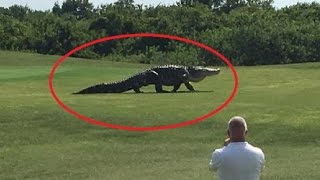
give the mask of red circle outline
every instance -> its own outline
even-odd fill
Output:
[[[66,111],[71,114],[80,119],[99,126],[111,128],[120,130],[133,131],[150,131],[163,130],[183,127],[189,125],[197,123],[216,114],[228,105],[234,97],[237,91],[239,83],[238,82],[238,76],[236,71],[234,67],[230,61],[220,53],[214,49],[196,41],[176,36],[163,34],[149,33],[138,33],[136,34],[124,34],[106,37],[94,40],[90,42],[81,45],[73,49],[66,54],[57,61],[53,66],[50,73],[49,78],[49,84],[50,92],[55,101]],[[224,61],[228,65],[232,71],[234,79],[234,86],[233,90],[231,94],[226,101],[217,108],[207,114],[194,119],[174,124],[163,125],[159,126],[147,126],[143,127],[135,126],[126,126],[108,123],[102,122],[85,116],[80,114],[72,109],[66,105],[59,99],[54,90],[53,83],[54,74],[59,65],[68,57],[78,51],[85,48],[102,42],[120,39],[129,38],[133,38],[135,37],[144,37],[161,38],[174,40],[179,41],[197,46],[206,50],[214,54]]]

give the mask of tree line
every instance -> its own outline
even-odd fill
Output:
[[[320,61],[320,3],[301,3],[288,7],[277,9],[272,6],[273,0],[182,0],[173,5],[167,5],[147,6],[135,4],[133,0],[122,0],[109,4],[105,4],[95,7],[87,0],[66,0],[61,4],[55,3],[51,10],[43,11],[33,10],[26,6],[14,5],[8,8],[0,7],[0,50],[25,51],[46,54],[56,54],[61,55],[82,44],[98,38],[119,34],[149,32],[176,35],[198,41],[216,49],[223,54],[235,65],[259,65],[313,62]],[[93,59],[109,59],[119,61],[126,61],[142,63],[155,63],[159,64],[172,63],[190,65],[220,65],[225,64],[214,55],[200,48],[184,43],[164,39],[144,38],[135,38],[101,43],[77,52],[72,56]]]

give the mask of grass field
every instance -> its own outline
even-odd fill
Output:
[[[232,115],[241,115],[247,119],[249,130],[248,141],[262,148],[266,156],[266,167],[262,174],[261,180],[274,180],[281,179],[295,180],[300,179],[306,180],[319,179],[320,175],[320,110],[319,106],[320,94],[320,63],[314,63],[290,65],[248,67],[237,67],[240,85],[236,96],[230,104],[218,114],[199,123],[182,128],[153,132],[129,132],[105,128],[87,123],[67,113],[51,97],[48,86],[48,76],[52,65],[58,60],[59,56],[50,56],[0,51],[0,179],[56,179],[159,180],[194,180],[217,179],[208,170],[207,165],[213,149],[221,147],[225,137],[226,123]],[[152,86],[142,89],[150,93],[136,94],[130,92],[123,94],[87,95],[75,96],[70,93],[99,82],[120,80],[149,66],[133,64],[125,64],[116,62],[77,60],[70,58],[60,66],[55,76],[54,85],[57,94],[64,103],[80,113],[105,122],[123,125],[146,126],[155,126],[182,122],[198,117],[211,111],[225,101],[232,91],[233,81],[231,70],[223,67],[220,75],[208,78],[194,86],[200,93],[155,94]],[[182,92],[187,89],[182,87]]]

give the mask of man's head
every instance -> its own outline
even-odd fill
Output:
[[[239,116],[235,116],[231,118],[228,123],[228,133],[230,140],[234,142],[238,142],[245,141],[245,136],[248,130],[246,122],[244,118]]]

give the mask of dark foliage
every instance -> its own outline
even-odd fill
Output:
[[[8,8],[0,8],[0,49],[7,50],[28,51],[46,54],[64,54],[80,44],[99,38],[118,34],[146,32],[162,33],[184,37],[198,41],[214,48],[231,60],[234,65],[257,65],[295,63],[320,61],[320,4],[316,3],[306,4],[300,4],[280,9],[276,9],[272,7],[273,0],[231,0],[227,1],[217,0],[182,0],[175,5],[167,6],[162,5],[154,6],[135,5],[133,0],[120,0],[113,4],[107,4],[95,7],[87,0],[67,0],[60,5],[56,3],[51,11],[35,11],[25,6],[14,5]],[[107,56],[124,57],[119,60],[146,63],[169,63],[211,65],[221,65],[225,64],[214,55],[202,49],[183,43],[163,39],[143,38],[137,38],[101,43],[76,53],[72,56],[96,59]]]

